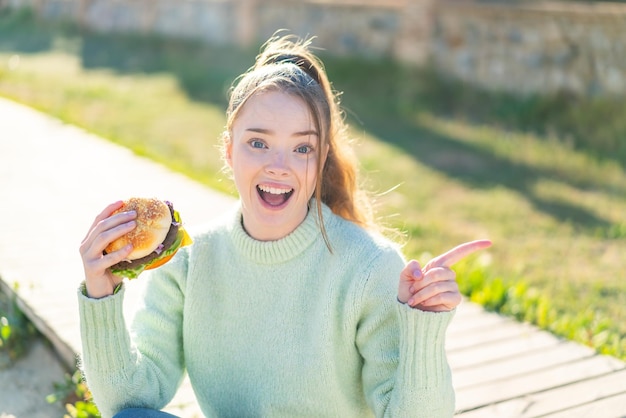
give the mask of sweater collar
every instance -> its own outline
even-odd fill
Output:
[[[250,237],[243,227],[241,206],[237,208],[236,215],[232,220],[230,236],[236,249],[244,256],[255,262],[262,264],[273,264],[285,262],[299,255],[318,239],[322,239],[319,223],[316,200],[312,199],[310,202],[310,208],[303,222],[293,231],[283,238],[273,241],[260,241]],[[327,229],[334,216],[330,208],[322,203],[322,212],[324,223]]]

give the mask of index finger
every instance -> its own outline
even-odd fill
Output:
[[[92,231],[98,223],[105,219],[109,217],[113,212],[121,207],[124,202],[120,200],[115,202],[108,205],[101,213],[97,215],[83,240],[84,242],[88,238]]]
[[[487,248],[492,244],[490,240],[477,240],[461,244],[445,253],[438,256],[428,262],[424,270],[427,270],[434,267],[449,267],[471,254],[479,250]]]

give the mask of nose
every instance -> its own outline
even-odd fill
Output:
[[[283,151],[274,151],[271,155],[265,168],[265,171],[272,176],[281,177],[287,176],[289,172],[286,155]]]

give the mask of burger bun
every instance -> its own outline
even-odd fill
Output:
[[[111,215],[122,212],[136,211],[137,215],[136,220],[136,226],[133,230],[112,242],[105,249],[105,253],[111,253],[131,244],[133,248],[132,252],[126,258],[132,260],[138,259],[146,256],[153,252],[165,239],[171,226],[173,219],[169,208],[165,202],[155,198],[131,198],[124,201],[122,206]]]

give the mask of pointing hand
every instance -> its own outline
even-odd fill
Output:
[[[448,311],[453,309],[460,303],[462,298],[456,280],[456,275],[451,266],[474,252],[491,246],[491,240],[477,240],[462,244],[432,259],[422,268],[418,262],[414,260],[409,261],[401,273],[398,291],[398,300],[420,310],[429,311]]]

